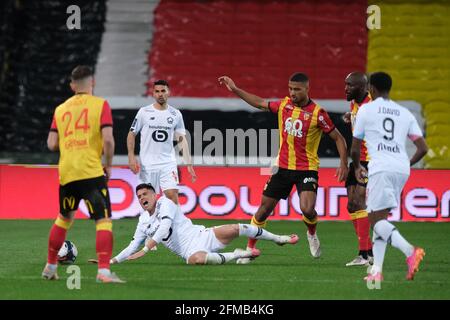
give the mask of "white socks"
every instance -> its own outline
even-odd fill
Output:
[[[262,228],[258,227],[248,224],[239,224],[239,236],[245,236],[249,238],[259,239],[272,241],[277,242],[279,242],[280,238],[278,235],[273,234],[266,230]]]
[[[380,220],[374,225],[373,230],[373,242],[374,264],[372,268],[372,273],[382,272],[382,267],[387,244],[389,243],[394,247],[402,251],[405,255],[407,257],[411,256],[415,248],[405,240],[398,231],[391,223],[386,220]]]
[[[374,260],[373,265],[371,270],[371,274],[382,273],[382,268],[384,260],[387,243],[380,237],[374,232],[373,235],[373,246],[372,248]]]
[[[400,250],[404,253],[406,257],[408,257],[412,255],[414,251],[414,247],[407,241],[403,237],[398,231],[399,230],[394,230],[391,236],[391,245]]]
[[[209,252],[211,253],[207,253],[206,258],[205,264],[226,264],[224,263],[240,258],[234,254],[234,252],[215,253]]]

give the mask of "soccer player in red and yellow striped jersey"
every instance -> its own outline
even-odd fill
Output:
[[[368,214],[365,201],[367,181],[363,183],[357,181],[353,164],[352,162],[349,167],[349,173],[345,184],[347,189],[348,199],[348,203],[347,208],[351,219],[353,223],[358,240],[359,254],[351,261],[346,264],[346,266],[356,266],[360,265],[365,266],[369,265],[373,259],[372,244],[370,237],[370,224],[368,218]],[[345,92],[347,101],[350,101],[350,111],[344,115],[344,121],[352,126],[352,132],[359,108],[363,105],[372,101],[371,97],[367,89],[367,78],[365,74],[360,72],[352,72],[345,78]],[[360,151],[360,163],[367,169],[369,158],[368,151],[365,142],[362,141]]]
[[[226,76],[219,77],[219,82],[226,85],[228,89],[252,106],[259,109],[269,111],[277,114],[280,137],[280,146],[277,161],[277,172],[270,177],[264,188],[261,204],[250,223],[259,227],[265,227],[266,220],[281,198],[286,199],[295,185],[299,194],[301,210],[303,214],[303,219],[308,229],[307,234],[311,255],[318,258],[321,253],[319,240],[316,232],[317,218],[315,206],[318,183],[319,158],[317,153],[322,133],[328,134],[336,143],[341,162],[336,174],[339,181],[345,181],[348,171],[346,142],[334,125],[325,110],[309,98],[309,80],[306,74],[296,73],[290,77],[288,85],[290,95],[280,101],[270,102],[247,92],[237,87],[232,79]],[[255,238],[248,241],[247,248],[254,248],[256,243]],[[240,261],[247,264],[249,259]]]
[[[48,252],[47,263],[42,273],[43,278],[49,280],[57,280],[57,254],[65,240],[66,234],[71,225],[80,200],[84,199],[90,215],[96,221],[96,249],[99,260],[97,282],[114,282],[119,283],[123,281],[110,271],[110,259],[112,254],[113,240],[111,214],[111,206],[107,184],[107,180],[111,174],[112,159],[114,154],[114,140],[112,126],[113,124],[111,110],[106,100],[92,95],[94,85],[93,70],[87,66],[78,66],[72,71],[70,84],[75,95],[56,108],[47,142],[49,149],[53,151],[60,150],[60,156],[58,168],[60,184],[59,191],[60,213],[50,231],[48,246]],[[101,166],[102,152],[105,156],[105,166]]]

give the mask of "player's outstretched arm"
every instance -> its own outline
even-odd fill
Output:
[[[347,149],[347,147],[346,142],[341,133],[335,128],[334,130],[329,133],[330,138],[331,138],[335,141],[340,158],[340,165],[337,170],[335,175],[338,179],[339,182],[345,181],[347,177],[348,173]]]
[[[268,111],[269,109],[269,103],[260,97],[253,94],[247,92],[237,87],[232,79],[227,76],[222,76],[218,78],[218,80],[220,84],[224,84],[228,89],[250,105],[258,109]]]
[[[148,251],[153,250],[153,248],[158,244],[153,239],[149,239],[143,248],[143,249],[133,254],[126,259],[129,260],[134,260],[143,257]]]
[[[417,148],[415,153],[410,160],[410,166],[412,166],[422,159],[427,153],[428,151],[428,147],[424,138],[422,137],[416,138],[413,142]]]

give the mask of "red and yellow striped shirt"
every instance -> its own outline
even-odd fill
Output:
[[[64,185],[73,181],[99,177],[103,175],[103,167],[101,161],[103,146],[103,142],[101,129],[106,126],[113,126],[111,110],[107,101],[99,97],[86,94],[77,94],[67,100],[56,108],[50,130],[58,132],[60,156],[58,169],[59,171],[60,184]]]
[[[372,101],[372,99],[369,93],[368,93],[362,102],[359,104],[354,100],[353,99],[350,103],[351,121],[352,133],[353,131],[354,126],[356,119],[357,113],[360,107],[365,104]],[[360,154],[360,161],[369,161],[370,159],[366,145],[365,141],[362,141],[361,145]]]
[[[277,161],[278,167],[291,170],[318,170],[320,161],[317,152],[321,138],[322,132],[329,133],[335,129],[334,125],[326,111],[317,104],[311,100],[305,107],[295,107],[290,98],[286,96],[283,100],[269,103],[269,108],[271,112],[278,114],[278,122],[280,141],[280,146]]]

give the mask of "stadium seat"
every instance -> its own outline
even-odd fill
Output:
[[[450,82],[450,2],[441,0],[401,2],[390,0],[385,0],[380,2],[369,1],[370,4],[376,4],[381,7],[382,17],[382,28],[378,30],[370,30],[368,40],[367,72],[383,70],[391,74],[393,81],[392,98],[400,100],[415,100],[421,104],[426,121],[426,137],[431,150],[425,159],[427,168],[450,168],[449,139],[440,139],[442,132],[447,132],[450,128],[450,117],[448,112],[450,105],[450,96],[449,92]]]
[[[310,76],[314,85],[311,93],[322,99],[343,99],[343,79],[351,70],[365,70],[366,56],[367,32],[365,27],[366,1],[345,0],[338,4],[328,0],[322,0],[312,3],[305,1],[185,1],[161,0],[155,11],[155,30],[148,61],[150,66],[149,83],[154,79],[163,78],[171,78],[172,93],[183,96],[222,97],[231,97],[229,92],[217,86],[216,77],[223,74],[230,74],[238,84],[244,85],[247,90],[264,76],[264,87],[269,91],[258,92],[261,96],[282,97],[286,95],[286,85],[287,77],[296,71],[302,71]],[[200,92],[194,84],[207,89]],[[342,11],[342,3],[346,5],[347,10]],[[198,68],[187,70],[186,66]]]

